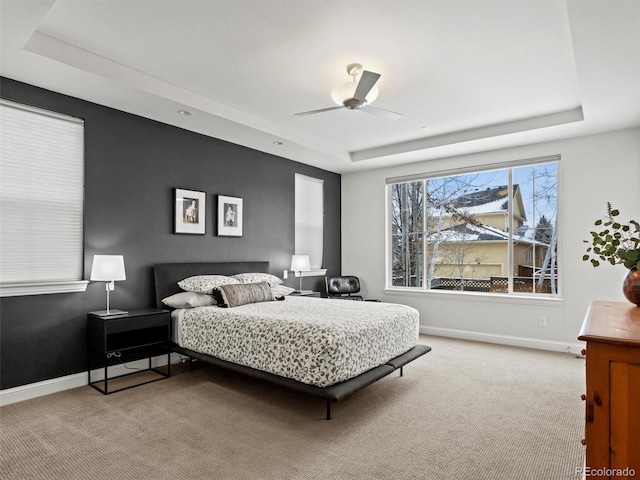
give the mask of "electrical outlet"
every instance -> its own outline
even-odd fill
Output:
[[[283,274],[283,278],[286,279],[288,278],[288,271],[286,270],[284,270]]]
[[[546,321],[547,321],[546,317],[540,316],[538,320],[538,326],[541,327],[546,327]]]

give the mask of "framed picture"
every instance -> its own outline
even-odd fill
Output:
[[[217,236],[243,236],[243,199],[240,198],[218,195],[218,223]]]
[[[206,194],[203,192],[174,188],[174,233],[199,234],[205,234],[206,224]]]

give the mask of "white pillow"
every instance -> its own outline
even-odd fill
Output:
[[[271,287],[282,284],[284,282],[279,277],[266,273],[239,273],[241,274],[232,275],[231,277],[244,284],[267,282]]]
[[[289,287],[285,285],[277,285],[271,287],[272,292],[275,296],[288,295],[295,291],[295,289],[291,287]]]
[[[228,276],[218,275],[201,275],[199,276],[195,276],[189,277],[178,282],[178,286],[183,290],[189,292],[193,292],[207,294],[212,294],[213,290],[221,285],[236,284],[241,283],[237,280]]]
[[[202,306],[216,305],[216,301],[212,295],[193,292],[181,292],[162,299],[162,303],[172,308],[190,308]]]

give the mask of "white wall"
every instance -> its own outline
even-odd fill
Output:
[[[626,271],[623,266],[604,265],[596,269],[582,259],[593,222],[605,214],[607,200],[621,211],[621,220],[640,219],[640,128],[603,134],[424,162],[396,167],[346,174],[342,178],[342,274],[359,275],[366,297],[410,305],[420,310],[422,332],[564,351],[571,345],[571,351],[579,351],[578,333],[591,299],[626,301],[621,292],[621,285]],[[484,295],[469,295],[450,292],[406,293],[385,292],[385,179],[391,177],[551,155],[561,154],[559,171],[560,231],[559,254],[561,277],[562,300],[509,298]],[[546,316],[547,328],[538,327],[539,316]]]

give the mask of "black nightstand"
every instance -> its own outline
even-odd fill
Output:
[[[87,315],[88,377],[88,384],[105,395],[162,379],[170,376],[170,360],[171,348],[170,325],[170,312],[166,310],[150,308],[132,310],[125,314],[106,316],[102,317],[91,313]],[[149,368],[111,378],[120,378],[145,372],[153,372],[153,378],[130,385],[109,392],[108,385],[109,380],[107,368],[112,365],[138,360],[147,357],[149,361]],[[153,368],[151,362],[152,357],[167,354],[167,362],[166,373]],[[91,377],[92,368],[104,368],[104,380],[92,382]],[[104,382],[104,389],[96,385]]]
[[[297,292],[293,292],[289,295],[294,296],[302,296],[307,297],[322,298],[322,293],[317,291],[306,292],[304,293],[300,293],[296,291]]]

